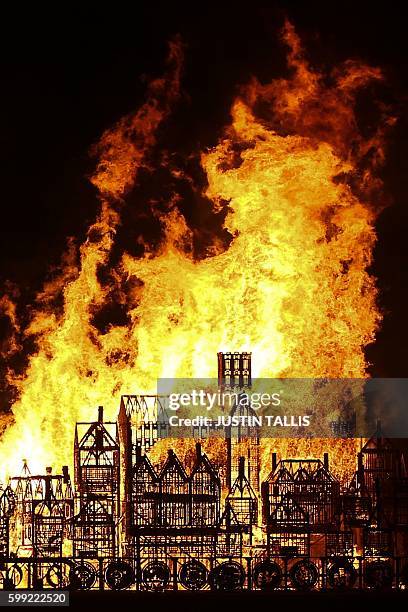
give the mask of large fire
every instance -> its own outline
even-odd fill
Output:
[[[109,289],[99,278],[98,269],[107,262],[129,190],[135,185],[160,124],[166,119],[178,97],[182,50],[177,42],[170,46],[168,74],[150,84],[147,102],[134,115],[126,117],[104,135],[95,149],[100,158],[92,182],[100,192],[101,212],[80,249],[80,266],[74,266],[74,258],[66,255],[61,275],[46,284],[38,298],[29,327],[19,332],[35,338],[37,347],[22,378],[9,374],[9,383],[18,388],[19,398],[12,407],[14,421],[2,436],[0,452],[3,475],[19,472],[23,456],[35,470],[71,463],[74,424],[78,420],[94,420],[96,406],[103,403],[108,417],[115,420],[121,393],[155,392],[156,377],[214,377],[217,350],[252,351],[255,377],[366,377],[364,347],[373,340],[380,318],[376,303],[375,281],[368,272],[375,240],[375,206],[380,185],[374,174],[382,159],[385,128],[393,121],[387,117],[367,139],[359,133],[354,108],[355,95],[369,84],[383,77],[379,70],[349,61],[326,78],[308,65],[293,27],[287,23],[282,34],[288,49],[289,78],[276,80],[265,86],[253,79],[233,103],[231,123],[216,146],[200,156],[208,181],[206,196],[212,200],[215,212],[226,206],[225,228],[232,238],[228,248],[219,246],[200,261],[191,256],[192,233],[175,203],[161,219],[166,237],[155,249],[146,246],[144,256],[138,259],[125,253],[111,275],[130,319],[127,326],[112,326],[102,333],[92,324],[92,314],[105,300]],[[264,443],[267,455],[272,448],[286,456],[322,456],[322,441],[287,440]],[[353,470],[354,441],[324,442],[345,471]],[[51,297],[63,291],[63,309],[59,313],[50,308]],[[8,312],[15,316],[11,300],[3,298]]]

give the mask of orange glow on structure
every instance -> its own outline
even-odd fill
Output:
[[[103,335],[91,324],[92,314],[106,299],[107,289],[98,281],[97,269],[107,261],[120,217],[122,200],[135,182],[146,153],[155,142],[155,132],[178,96],[181,59],[180,46],[171,45],[168,75],[150,84],[148,100],[136,114],[125,118],[103,135],[95,150],[100,159],[92,181],[101,194],[101,211],[81,249],[81,263],[77,270],[68,256],[64,272],[39,295],[39,305],[25,334],[36,336],[38,351],[32,355],[24,378],[11,380],[21,395],[13,407],[14,423],[3,436],[0,449],[4,471],[18,472],[21,458],[26,455],[34,469],[71,463],[74,421],[94,419],[96,405],[104,404],[107,418],[116,418],[121,393],[155,392],[156,377],[215,377],[217,351],[252,351],[255,377],[366,377],[364,347],[373,340],[380,318],[376,303],[375,280],[367,273],[375,240],[375,205],[380,184],[373,174],[384,158],[382,141],[386,127],[393,121],[388,117],[368,141],[359,134],[354,113],[354,94],[372,81],[383,78],[379,70],[349,61],[331,75],[331,85],[309,67],[293,27],[287,23],[283,33],[291,76],[264,86],[253,79],[231,106],[231,123],[214,149],[202,153],[202,166],[208,178],[207,194],[217,211],[228,203],[225,227],[233,238],[230,245],[197,262],[191,255],[192,233],[176,207],[161,219],[166,237],[157,250],[137,259],[125,254],[114,273],[119,280],[139,279],[122,299],[129,305],[129,327],[112,327]],[[321,456],[326,449],[346,472],[354,468],[355,441],[263,441],[266,474],[271,449],[284,456]],[[47,294],[63,288],[64,310],[59,315],[47,308]],[[180,450],[189,450],[189,443],[179,441]]]

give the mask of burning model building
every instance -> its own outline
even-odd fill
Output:
[[[21,476],[13,477],[0,496],[1,524],[0,574],[3,588],[44,588],[164,590],[169,589],[201,590],[274,589],[300,589],[406,587],[408,583],[408,482],[402,450],[379,432],[363,445],[356,459],[356,472],[344,487],[332,473],[327,453],[321,458],[279,458],[273,452],[269,476],[258,486],[261,472],[258,437],[245,431],[225,441],[226,471],[205,453],[199,441],[184,463],[171,447],[165,460],[156,465],[151,459],[152,451],[162,443],[157,417],[159,396],[123,396],[117,422],[106,422],[100,406],[97,421],[77,424],[74,443],[74,489],[66,467],[56,476],[48,469],[45,475],[32,475],[25,463]],[[250,386],[251,354],[219,354],[219,384],[228,385],[235,376],[242,389]],[[239,454],[239,448],[245,448],[245,456]]]
[[[196,156],[206,192],[199,188],[184,166],[174,166],[172,151],[162,151],[159,130],[179,98],[182,57],[181,44],[171,43],[166,75],[151,82],[146,103],[105,132],[93,152],[99,157],[92,181],[100,201],[99,211],[77,253],[73,244],[57,273],[38,294],[27,322],[19,322],[12,294],[2,296],[0,306],[11,326],[6,355],[19,353],[22,339],[34,342],[23,377],[8,369],[7,382],[16,389],[12,423],[0,440],[4,471],[14,475],[0,492],[0,584],[5,588],[29,587],[94,589],[282,589],[392,586],[398,589],[407,585],[407,480],[402,452],[378,434],[359,449],[355,440],[303,441],[262,444],[255,431],[241,427],[209,450],[205,443],[187,451],[165,440],[156,416],[162,398],[148,394],[161,374],[188,377],[211,375],[215,353],[225,346],[252,347],[258,356],[257,377],[363,378],[368,374],[364,349],[374,338],[380,319],[375,280],[370,274],[381,183],[377,172],[384,159],[384,138],[394,119],[382,104],[376,120],[360,129],[355,100],[364,88],[384,79],[380,70],[352,60],[326,74],[311,68],[291,23],[282,28],[290,75],[265,85],[253,78],[232,103],[230,124],[216,143]],[[153,159],[161,172],[167,172],[174,194],[148,198],[151,217],[161,230],[157,245],[138,233],[125,240],[141,247],[137,256],[125,250],[117,237],[126,225],[123,214],[128,192],[146,202],[139,180],[148,167],[155,181]],[[195,253],[195,234],[177,203],[186,189],[203,198],[215,217],[210,239]],[[219,385],[245,387],[251,384],[252,370],[250,353],[219,353]],[[73,424],[80,420],[75,430],[73,486],[66,466],[60,475],[37,467],[70,464]],[[19,477],[16,464],[28,448],[33,450],[34,474],[25,463]],[[141,395],[125,395],[137,380]],[[119,414],[108,402],[121,395]],[[94,421],[94,405],[107,401]],[[117,308],[122,316],[108,317]]]

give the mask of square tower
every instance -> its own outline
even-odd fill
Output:
[[[251,387],[251,353],[247,352],[218,352],[218,383],[221,390],[238,389],[243,390]]]

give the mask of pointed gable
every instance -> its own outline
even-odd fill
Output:
[[[169,450],[167,459],[160,474],[159,480],[163,483],[167,480],[172,480],[175,478],[181,481],[188,482],[188,477],[183,466],[176,454],[173,450]]]
[[[314,472],[313,476],[313,480],[317,482],[335,482],[336,480],[330,472],[322,465],[318,467],[318,469]]]
[[[133,468],[133,482],[140,481],[144,482],[149,481],[152,483],[157,483],[159,479],[158,475],[155,470],[147,455],[143,454],[137,460]]]
[[[118,443],[107,430],[103,423],[99,422],[96,422],[91,424],[79,442],[78,446],[83,454],[82,465],[93,464],[96,456],[100,457],[103,456],[103,463],[107,465],[113,465],[112,451],[113,452],[118,450]]]
[[[15,509],[16,497],[9,485],[4,489],[0,488],[0,518],[8,517],[12,515]]]
[[[271,522],[277,525],[285,526],[300,525],[308,526],[309,520],[308,515],[294,499],[288,494],[284,495],[284,496],[271,515]]]
[[[378,437],[376,434],[370,438],[365,444],[362,449],[362,452],[382,450],[383,451],[393,451],[394,449],[393,445],[390,439],[381,437]]]
[[[245,475],[238,475],[229,492],[227,498],[229,500],[247,498],[257,500],[256,495],[250,483]]]
[[[236,514],[233,509],[230,503],[226,502],[224,511],[221,516],[220,521],[219,527],[222,529],[231,530],[229,529],[236,530],[240,528],[240,524]]]
[[[281,466],[276,472],[273,478],[273,482],[277,483],[282,482],[293,482],[293,476],[285,466]]]
[[[310,470],[308,471],[303,467],[299,467],[299,468],[295,473],[292,479],[296,482],[305,482],[310,480]]]
[[[206,454],[201,452],[201,447],[197,451],[196,458],[193,468],[190,475],[191,481],[200,473],[207,473],[212,479],[218,483],[220,482],[218,474],[214,466]],[[199,445],[197,445],[197,449],[198,449]]]

